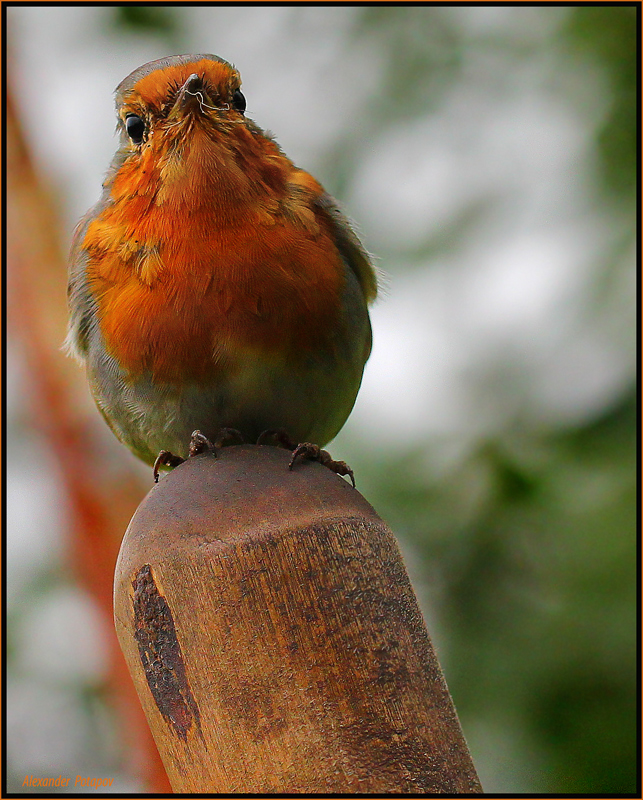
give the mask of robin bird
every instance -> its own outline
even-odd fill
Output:
[[[246,116],[239,71],[218,56],[201,54],[164,57],[134,70],[115,90],[119,146],[105,179],[101,198],[79,223],[72,242],[68,293],[71,312],[67,346],[86,366],[91,391],[99,410],[116,436],[140,458],[154,465],[174,466],[189,456],[223,440],[229,430],[244,441],[277,443],[294,448],[293,460],[302,453],[352,477],[350,469],[320,449],[340,431],[354,404],[373,340],[367,306],[377,293],[376,276],[368,256],[336,202],[311,175],[294,165],[273,139]]]

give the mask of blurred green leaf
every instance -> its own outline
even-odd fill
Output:
[[[608,80],[610,95],[609,110],[597,134],[597,144],[601,155],[602,173],[608,190],[617,194],[632,195],[636,185],[637,157],[636,135],[638,114],[637,91],[637,67],[640,59],[637,54],[638,8],[608,4],[604,5],[578,6],[574,8],[562,33],[563,40],[572,51],[579,53],[600,67]]]
[[[120,5],[112,7],[113,18],[115,27],[121,30],[141,34],[147,34],[160,36],[174,42],[179,32],[179,18],[176,12],[176,8],[171,6],[150,5],[141,6],[127,5]]]

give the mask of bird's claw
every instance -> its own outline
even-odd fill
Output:
[[[315,444],[309,443],[301,443],[294,448],[288,469],[292,470],[297,459],[301,457],[310,460],[314,460],[325,466],[340,476],[349,476],[354,489],[356,486],[353,470],[343,461],[339,461],[333,460],[329,453]]]
[[[216,458],[216,448],[208,438],[198,430],[195,430],[192,434],[188,451],[188,458],[190,458],[205,452],[213,452]]]
[[[278,429],[269,429],[262,432],[258,438],[256,444],[259,445],[270,444],[272,442],[285,449],[292,451],[296,449],[298,444],[295,440],[294,441],[282,427]]]
[[[216,458],[216,448],[204,434],[197,430],[192,433],[188,451],[188,459],[205,452],[212,452]],[[166,450],[161,450],[158,455],[154,463],[153,472],[154,482],[158,484],[160,469],[163,466],[174,468],[185,462],[185,459]],[[217,439],[217,445],[223,439]],[[232,429],[221,429],[227,432]]]
[[[228,446],[244,444],[245,443],[245,439],[242,433],[236,429],[227,427],[223,427],[218,431],[216,439],[214,443],[214,449],[218,449],[228,445]],[[199,433],[198,431],[194,433]]]
[[[170,451],[165,450],[161,450],[156,459],[153,466],[153,472],[154,482],[158,484],[160,467],[165,466],[173,468],[179,465],[185,461],[182,457],[173,455]]]

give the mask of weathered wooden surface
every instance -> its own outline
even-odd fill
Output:
[[[248,792],[471,793],[481,789],[448,692],[392,532],[357,491],[324,467],[308,462],[287,471],[289,453],[274,447],[241,446],[193,458],[159,481],[139,507],[124,538],[116,570],[115,619],[120,642],[175,792]]]

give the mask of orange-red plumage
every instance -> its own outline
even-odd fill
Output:
[[[318,413],[320,440],[336,433],[337,421],[349,413],[371,345],[366,303],[375,293],[375,282],[368,258],[336,206],[313,177],[293,165],[276,144],[243,115],[238,71],[213,56],[166,59],[138,69],[117,89],[117,108],[123,142],[104,185],[103,199],[80,225],[73,248],[70,287],[72,315],[70,339],[86,362],[97,403],[120,437],[147,460],[156,446],[140,447],[146,426],[139,421],[149,403],[149,423],[173,428],[172,441],[197,418],[202,429],[231,425],[252,436],[260,426],[282,427],[298,417],[298,408],[277,412],[281,404],[301,404],[301,433],[317,432],[299,386],[309,379],[311,392],[327,391],[328,401],[348,408],[337,414]],[[173,397],[185,423],[175,423],[170,410],[159,416],[154,394],[161,405]],[[323,386],[336,378],[337,393]],[[185,413],[188,396],[197,398]],[[262,409],[262,382],[267,396]]]

